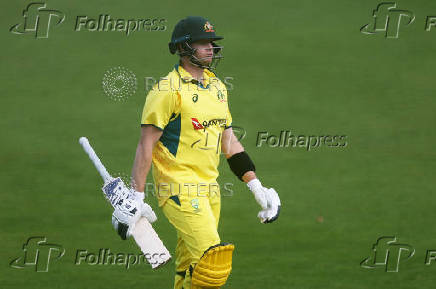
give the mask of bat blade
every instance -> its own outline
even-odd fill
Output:
[[[142,252],[153,269],[157,269],[167,263],[171,260],[171,256],[169,252],[160,239],[157,234],[154,230],[151,225],[145,217],[141,217],[137,222],[132,232],[132,235]]]

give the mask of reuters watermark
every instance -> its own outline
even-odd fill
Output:
[[[171,78],[166,77],[162,77],[158,78],[151,76],[144,77],[145,91],[147,92],[151,90],[166,91],[178,91],[182,90],[190,91],[199,90],[199,83],[195,79],[191,82],[187,81],[187,79],[179,78],[175,80]],[[225,76],[221,78],[211,77],[207,79],[203,78],[199,78],[201,82],[207,81],[208,83],[206,87],[202,87],[210,90],[214,87],[218,86],[221,81],[226,87],[226,90],[234,90],[234,77],[230,76]],[[187,86],[182,86],[183,82],[187,84]]]
[[[150,195],[162,197],[182,196],[189,197],[209,197],[215,195],[215,196],[232,197],[234,194],[233,188],[234,184],[229,182],[224,183],[221,185],[217,183],[203,183],[161,183],[157,184],[151,183],[146,183],[144,189],[145,195],[148,196]]]
[[[137,90],[137,82],[136,75],[130,70],[122,66],[117,66],[111,68],[104,73],[102,80],[102,86],[104,94],[112,100],[117,101],[125,101],[131,96],[135,94]]]
[[[144,193],[146,197],[152,196],[165,197],[179,196],[194,197],[209,197],[214,195],[224,197],[234,197],[234,191],[233,189],[235,184],[231,182],[225,182],[220,184],[216,182],[206,183],[208,182],[188,183],[176,183],[174,182],[170,183],[164,182],[156,184],[152,182],[146,182],[144,185]],[[121,178],[126,184],[130,184],[130,187],[136,187],[134,179],[126,173],[114,173],[113,176]]]
[[[333,134],[314,135],[294,134],[289,130],[282,130],[277,134],[273,134],[269,132],[265,131],[258,132],[256,142],[256,147],[289,148],[304,148],[308,151],[312,150],[316,148],[324,147],[335,148],[344,148],[348,146],[347,135]]]
[[[163,77],[157,78],[150,76],[146,76],[144,79],[145,91],[148,92],[152,90],[165,91],[193,91],[197,91],[207,89],[210,91],[216,90],[216,96],[218,101],[223,102],[227,102],[225,91],[234,90],[234,77],[228,76],[221,79],[214,77],[208,78],[206,87],[201,86],[197,83],[189,82],[184,86],[182,84],[184,80],[180,79],[174,80]],[[102,82],[103,93],[112,100],[117,101],[126,101],[137,92],[138,86],[137,76],[133,71],[123,66],[119,65],[110,68],[105,71],[103,75]],[[193,93],[192,98],[193,103],[197,102],[199,98],[199,94]],[[221,83],[225,84],[225,88],[221,88]],[[201,79],[202,82],[207,79]]]

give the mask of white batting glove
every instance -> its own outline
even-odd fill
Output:
[[[145,217],[149,222],[150,223],[154,223],[157,219],[157,217],[155,213],[150,205],[144,202],[145,196],[146,195],[142,192],[134,191],[133,189],[132,193],[133,192],[135,198],[139,204],[139,205],[141,216]]]
[[[276,220],[279,216],[281,204],[280,199],[276,191],[272,188],[266,188],[262,186],[261,182],[257,179],[253,179],[247,183],[247,185],[254,195],[256,200],[263,209],[258,213],[258,217],[262,223],[270,223]]]
[[[154,212],[150,206],[144,202],[144,193],[139,192],[131,190],[128,195],[126,199],[124,199],[116,206],[112,215],[112,224],[115,229],[123,240],[130,237],[136,223],[142,215],[144,217],[151,223],[155,222],[157,218]]]

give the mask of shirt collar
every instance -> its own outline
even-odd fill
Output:
[[[204,88],[208,88],[210,84],[210,78],[212,77],[216,77],[214,73],[207,69],[203,69],[203,79],[206,86],[203,86],[202,83],[193,78],[191,74],[187,71],[180,65],[178,63],[174,65],[174,68],[177,72],[182,80],[186,83],[190,82],[196,84],[201,87]]]

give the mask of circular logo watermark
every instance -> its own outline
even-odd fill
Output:
[[[109,69],[105,73],[103,77],[102,84],[103,90],[106,95],[113,100],[120,101],[125,101],[128,97],[134,95],[137,89],[137,80],[135,74],[131,71],[121,66],[117,66]]]

